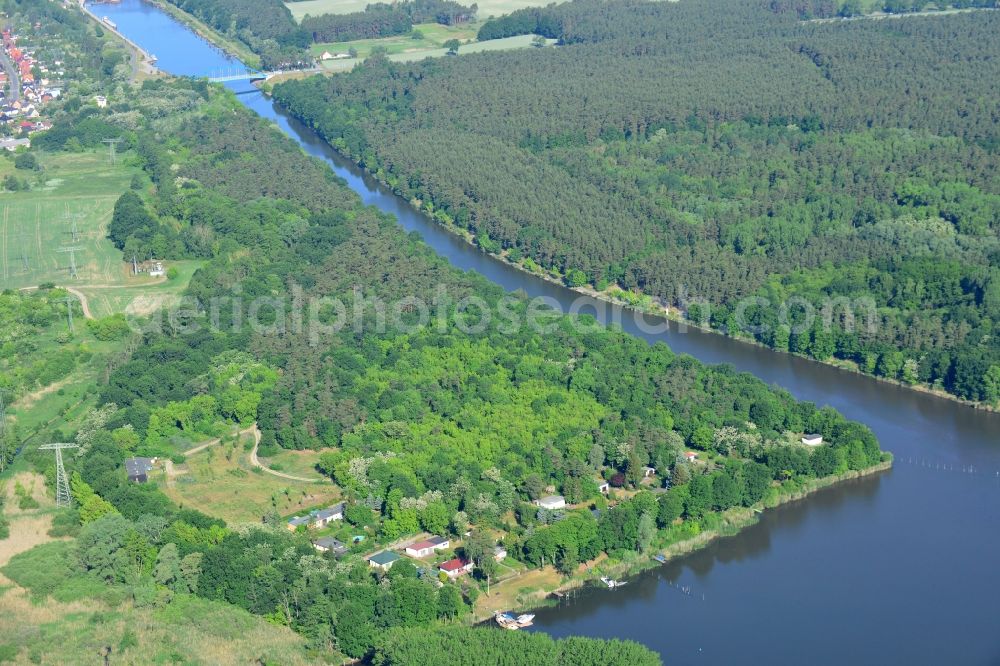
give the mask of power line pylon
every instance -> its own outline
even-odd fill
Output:
[[[106,139],[101,141],[109,145],[109,160],[112,165],[116,164],[116,146],[124,139],[120,138]]]
[[[80,234],[78,224],[78,220],[84,216],[80,213],[73,213],[65,212],[63,218],[71,223],[71,227],[69,231],[65,232],[71,235],[72,241],[74,243],[78,242]]]
[[[78,445],[74,443],[52,443],[39,446],[39,450],[55,450],[56,454],[56,507],[68,507],[72,506],[72,497],[63,462],[62,450],[72,448],[78,448]]]
[[[70,277],[74,279],[78,278],[78,273],[75,258],[75,252],[82,251],[83,248],[79,247],[70,247],[66,248],[60,248],[55,251],[60,252],[69,252],[70,263],[69,268]]]
[[[67,305],[68,327],[69,326],[70,333],[74,333],[73,316],[73,303],[77,302],[76,298],[72,296],[68,296],[64,298],[59,300],[58,302],[65,302]]]

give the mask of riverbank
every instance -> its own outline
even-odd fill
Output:
[[[165,0],[143,0],[150,3],[187,27],[200,37],[217,48],[228,56],[238,59],[245,64],[256,69],[261,67],[260,57],[241,42],[222,33],[205,23],[200,19]]]
[[[576,574],[553,585],[559,576],[551,566],[530,570],[519,576],[505,580],[494,587],[490,596],[483,596],[471,619],[473,623],[490,622],[496,610],[513,610],[517,612],[527,612],[550,606],[580,589],[596,583],[600,577],[607,576],[618,579],[633,577],[673,560],[683,557],[708,546],[720,538],[736,536],[743,530],[756,524],[764,511],[805,499],[822,490],[841,483],[880,474],[891,469],[893,461],[890,453],[890,459],[864,469],[810,480],[794,490],[779,493],[777,497],[750,507],[738,507],[719,514],[722,522],[717,527],[705,530],[690,538],[652,549],[648,553],[640,554],[623,561],[610,561],[604,557],[583,565]],[[527,590],[524,583],[542,584],[538,589]],[[661,555],[665,558],[661,562],[653,558]]]
[[[597,290],[594,285],[568,286],[563,275],[542,269],[533,269],[522,261],[512,261],[505,251],[495,252],[483,250],[476,234],[457,226],[444,216],[434,213],[434,202],[411,198],[409,204],[446,231],[493,259],[534,277],[595,299],[639,313],[665,318],[678,324],[721,336],[774,352],[793,356],[900,387],[951,401],[976,410],[994,413],[1000,412],[1000,404],[994,405],[984,402],[966,399],[925,383],[910,383],[894,378],[882,377],[862,371],[856,363],[849,360],[832,357],[826,360],[819,360],[809,355],[770,347],[751,337],[740,335],[733,335],[705,324],[691,321],[685,317],[681,309],[664,304],[648,294],[623,290],[612,284],[604,290]],[[275,103],[291,116],[311,129],[322,138],[328,147],[342,157],[348,160],[401,199],[404,194],[390,182],[386,173],[380,168],[373,170],[369,165],[363,165],[353,156],[340,150],[320,134],[307,119],[299,116],[276,99]],[[262,86],[262,93],[273,97],[272,86]],[[617,299],[616,294],[630,294],[630,300]]]
[[[156,60],[155,56],[149,53],[141,46],[125,35],[116,27],[111,26],[100,18],[84,4],[80,4],[80,10],[103,30],[109,32],[125,44],[132,54],[132,82],[141,82],[143,78],[159,76],[160,72],[155,65]]]

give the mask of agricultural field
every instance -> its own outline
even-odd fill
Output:
[[[316,16],[324,14],[342,14],[363,11],[370,2],[369,0],[306,0],[299,2],[285,2],[296,21],[301,21],[304,16],[309,15]],[[492,16],[500,16],[522,8],[531,7],[539,7],[550,4],[550,0],[482,0],[478,3],[478,16],[482,21]]]
[[[284,516],[337,500],[338,490],[332,483],[306,483],[274,476],[252,467],[245,443],[250,439],[245,438],[238,442],[224,442],[191,455],[182,463],[176,464],[167,461],[164,469],[155,470],[151,477],[170,498],[182,506],[193,508],[225,520],[229,523],[259,522],[266,513],[275,511]]]
[[[198,264],[177,262],[178,278],[169,282],[164,278],[132,277],[129,265],[121,260],[121,254],[105,236],[116,200],[130,185],[133,176],[141,173],[139,169],[128,164],[127,156],[120,156],[117,165],[111,165],[104,151],[78,153],[37,154],[42,171],[14,170],[10,160],[0,160],[0,179],[11,173],[30,182],[31,190],[0,193],[0,288],[22,289],[48,282],[77,289],[93,305],[83,310],[97,317],[132,308],[138,315],[152,311],[151,303],[159,304],[177,296]],[[78,277],[71,278],[70,267],[74,263]],[[78,249],[73,252],[60,251],[70,247]]]

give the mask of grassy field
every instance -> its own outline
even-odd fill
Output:
[[[342,14],[363,11],[370,2],[369,0],[305,0],[300,2],[286,2],[296,21],[301,21],[305,15]],[[481,0],[477,2],[479,18],[484,20],[492,16],[500,16],[525,7],[538,7],[550,4],[551,0]]]
[[[120,159],[117,165],[111,165],[104,151],[81,153],[42,154],[38,157],[43,169],[40,174],[27,174],[33,189],[22,192],[3,192],[0,196],[0,288],[25,288],[48,282],[76,288],[86,296],[94,316],[101,316],[130,308],[140,314],[148,313],[154,305],[176,298],[198,265],[194,262],[175,262],[181,276],[175,280],[131,276],[128,264],[122,261],[121,254],[105,236],[117,198],[130,186],[131,178],[141,171]],[[58,251],[68,247],[80,248],[73,255],[77,268],[77,279],[70,278],[70,253]],[[0,178],[14,171],[10,161],[0,159]],[[72,233],[75,222],[78,234]],[[20,178],[28,172],[17,172]]]
[[[244,445],[249,438],[244,438],[240,443],[224,442],[192,455],[183,464],[173,465],[172,473],[165,470],[156,470],[152,477],[171,499],[184,506],[194,508],[232,523],[259,522],[268,511],[275,510],[284,516],[337,499],[338,491],[334,485],[298,482],[274,476],[254,469],[249,462],[249,454]]]
[[[314,478],[318,480],[325,478],[315,468],[315,464],[323,451],[304,451],[282,450],[274,455],[266,458],[259,455],[260,462],[271,469],[306,478]]]
[[[359,40],[348,42],[339,42],[315,44],[310,47],[311,53],[318,58],[325,50],[335,54],[347,52],[352,48],[357,50],[359,58],[366,58],[376,46],[383,48],[390,54],[424,51],[441,48],[445,41],[457,39],[463,42],[475,39],[477,28],[469,25],[459,26],[445,26],[434,23],[413,26],[423,35],[423,39],[414,39],[409,34],[383,38]]]
[[[517,49],[531,47],[533,36],[529,35],[522,35],[501,39],[463,44],[459,50],[458,55],[488,51]],[[349,71],[364,58],[364,54],[358,45],[367,42],[374,43],[366,46],[369,53],[372,46],[384,41],[392,41],[398,38],[388,38],[383,40],[367,40],[351,43],[359,52],[359,58],[354,59],[330,60],[322,63],[322,67],[325,73],[333,73]],[[435,46],[430,48],[421,48],[388,54],[388,59],[397,62],[409,62],[421,60],[428,57],[443,57],[447,55],[447,49]]]

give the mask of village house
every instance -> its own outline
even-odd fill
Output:
[[[312,529],[319,529],[334,521],[343,519],[344,503],[339,503],[320,510],[313,510],[308,515],[293,517],[287,521],[287,526],[290,531],[294,531],[300,526],[305,526]]]
[[[507,558],[508,552],[504,546],[500,545],[496,545],[494,548],[494,561],[500,562]]]
[[[462,558],[455,558],[440,565],[439,570],[447,575],[450,579],[455,580],[460,576],[470,573],[473,568],[473,563]]]
[[[134,457],[125,460],[125,467],[129,482],[142,483],[148,482],[148,472],[151,471],[156,462],[156,458]]]
[[[316,550],[322,552],[331,552],[338,558],[344,556],[348,551],[348,547],[342,542],[337,539],[330,537],[323,537],[313,541],[313,545]]]
[[[643,478],[649,478],[655,476],[656,470],[654,467],[646,466],[642,468],[643,474]]]
[[[811,446],[817,446],[823,443],[823,437],[818,434],[807,434],[802,437],[801,442],[806,445]]]
[[[437,551],[447,549],[450,545],[450,540],[446,538],[438,536],[433,536],[428,539],[416,542],[406,547],[405,552],[408,556],[419,559],[427,557]]]
[[[566,502],[564,497],[560,495],[551,495],[549,496],[543,497],[535,501],[536,506],[543,509],[550,510],[558,510],[566,507]]]
[[[393,551],[383,551],[373,555],[368,558],[369,564],[372,568],[377,568],[387,572],[391,568],[393,564],[402,557]]]
[[[683,454],[685,458],[688,462],[692,462],[698,459],[698,453],[693,451],[688,451]]]

